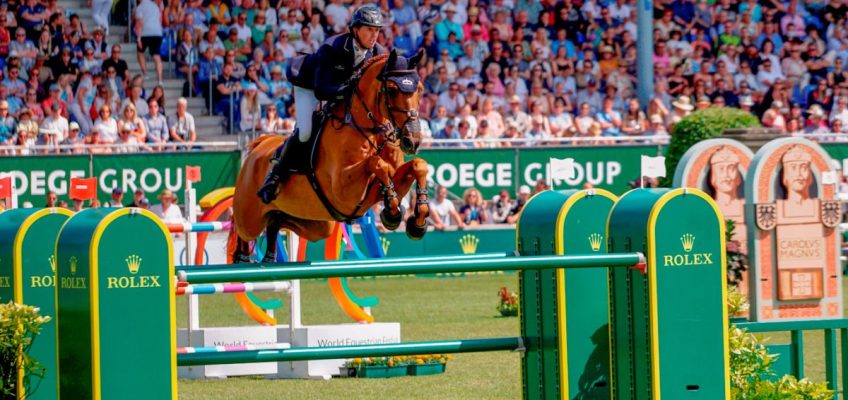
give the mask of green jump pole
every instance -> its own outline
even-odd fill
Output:
[[[304,263],[289,267],[271,266],[265,267],[261,264],[251,268],[243,268],[236,270],[230,267],[214,266],[200,270],[180,271],[178,274],[179,280],[191,283],[252,282],[339,277],[383,276],[396,275],[468,272],[527,270],[566,268],[624,267],[644,264],[645,260],[643,253],[621,253],[601,255],[577,255],[561,256],[557,255],[513,257],[498,259],[459,259],[435,263],[431,261],[405,261],[402,257],[391,262],[373,263],[361,262],[353,266],[329,266],[317,268],[310,262]]]
[[[383,258],[360,260],[346,260],[278,263],[262,264],[266,266],[280,266],[278,267],[308,265],[314,267],[339,266],[354,266],[366,264],[370,265],[397,262],[397,257]],[[475,259],[479,260],[488,259],[494,259],[521,256],[518,252],[514,251],[506,252],[455,255],[435,256],[431,257],[421,256],[402,258],[406,262],[420,261],[435,262],[440,262],[451,261],[461,259],[468,260]],[[188,265],[175,268],[180,271],[208,270],[216,265]],[[234,264],[232,265],[226,265],[227,268],[236,271],[247,268],[253,268],[257,264]],[[226,267],[223,264],[216,267]]]
[[[462,353],[500,351],[514,351],[523,349],[523,342],[521,337],[504,337],[500,338],[469,339],[445,341],[410,342],[403,343],[355,346],[311,347],[300,348],[204,353],[196,353],[178,354],[176,363],[180,366],[207,365],[270,362],[284,362],[327,359],[345,359],[361,357],[373,357],[449,353]]]

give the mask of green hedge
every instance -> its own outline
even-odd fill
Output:
[[[670,144],[666,156],[666,166],[667,176],[663,179],[661,186],[670,187],[676,167],[685,152],[692,146],[700,141],[720,136],[725,129],[736,128],[746,128],[759,127],[760,123],[757,117],[745,111],[735,108],[711,108],[697,111],[688,116],[675,125],[673,130]]]

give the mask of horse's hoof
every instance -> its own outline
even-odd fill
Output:
[[[381,221],[384,227],[389,230],[393,231],[397,229],[401,221],[405,211],[403,206],[399,206],[397,216],[393,216],[388,208],[384,208],[380,213]]]
[[[248,255],[236,255],[233,260],[234,264],[249,264],[253,262],[250,256]]]
[[[414,215],[412,215],[407,218],[406,223],[406,233],[408,237],[412,240],[420,240],[425,234],[427,230],[427,226],[426,222],[423,226],[418,226],[416,223],[416,219]]]

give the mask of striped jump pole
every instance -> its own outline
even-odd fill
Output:
[[[288,343],[277,343],[271,344],[255,345],[251,344],[227,346],[210,346],[188,347],[178,347],[176,350],[177,354],[196,354],[201,353],[205,354],[212,353],[237,352],[254,351],[287,349],[291,347]]]
[[[265,282],[251,283],[253,282],[237,283],[209,284],[193,285],[186,285],[178,284],[176,290],[176,295],[206,295],[213,294],[236,293],[278,292],[289,292],[292,284],[288,281],[277,281],[275,282]]]
[[[166,225],[169,232],[174,233],[203,232],[215,232],[228,231],[232,225],[231,221],[216,221],[212,222],[199,222],[191,223],[187,222],[175,224],[168,224]]]

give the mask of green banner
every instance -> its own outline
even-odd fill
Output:
[[[30,202],[37,207],[44,206],[46,194],[50,191],[56,192],[60,199],[68,200],[70,177],[97,177],[98,198],[103,202],[109,199],[111,190],[115,187],[121,187],[127,194],[140,187],[149,194],[147,199],[154,201],[155,195],[167,188],[178,194],[182,199],[182,193],[185,187],[185,173],[184,166],[202,166],[202,180],[194,185],[199,198],[216,188],[234,185],[240,165],[240,153],[236,151],[226,152],[157,153],[149,154],[57,156],[28,156],[0,157],[0,174],[12,173],[20,202]],[[130,195],[125,195],[124,202],[128,203],[132,200]]]
[[[69,188],[70,179],[74,177],[90,177],[90,156],[84,156],[6,156],[0,157],[0,174],[11,173],[15,182],[15,186],[19,197],[19,205],[29,201],[36,207],[44,207],[46,203],[46,194],[51,190],[66,199]]]
[[[824,149],[832,158],[840,163],[841,168],[847,160],[848,162],[848,143],[819,143]],[[843,168],[843,173],[845,173],[845,168]]]
[[[521,185],[533,186],[539,179],[548,180],[549,162],[551,157],[562,159],[571,157],[575,160],[576,176],[572,179],[554,183],[554,189],[582,188],[586,183],[621,194],[628,190],[627,182],[638,178],[641,155],[657,156],[663,153],[662,146],[614,146],[522,148],[496,149],[428,149],[421,152],[420,156],[428,162],[428,180],[437,184],[445,186],[457,196],[461,196],[466,189],[474,187],[480,190],[485,198],[490,198],[495,195],[502,189],[507,189],[513,197]]]
[[[112,188],[121,187],[128,193],[139,187],[147,193],[156,194],[168,188],[182,199],[182,193],[185,188],[185,166],[201,166],[202,181],[193,184],[199,198],[211,191],[221,187],[234,186],[241,163],[239,151],[231,152],[169,153],[118,155],[107,157],[94,157],[93,168],[98,180],[98,191],[107,199]],[[132,200],[125,197],[125,202]],[[148,196],[151,201],[154,199]]]

